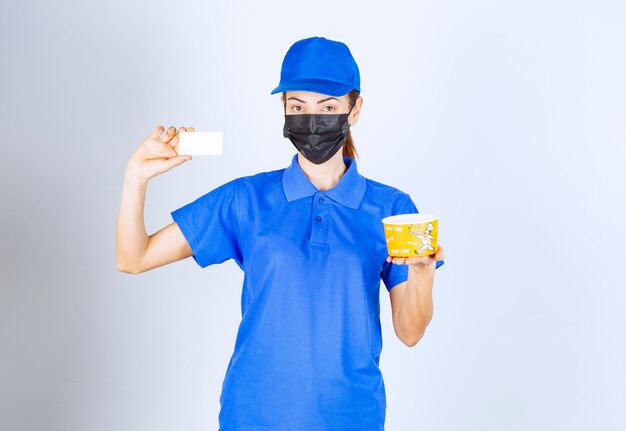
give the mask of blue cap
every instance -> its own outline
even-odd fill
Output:
[[[271,93],[291,91],[309,91],[334,96],[342,96],[354,89],[360,92],[360,77],[358,67],[347,46],[343,43],[316,36],[295,42],[289,49],[284,58],[281,70],[280,83]]]

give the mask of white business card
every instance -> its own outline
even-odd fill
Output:
[[[178,155],[184,155],[198,156],[205,155],[222,155],[223,145],[223,132],[179,132]]]

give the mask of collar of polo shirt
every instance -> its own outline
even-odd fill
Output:
[[[355,159],[349,157],[343,156],[344,162],[348,168],[339,181],[333,188],[321,192],[332,199],[346,206],[354,209],[358,209],[364,196],[366,189],[366,179],[358,172]],[[310,196],[320,192],[306,176],[302,170],[297,160],[297,152],[293,158],[290,166],[285,169],[282,179],[282,183],[285,195],[289,202],[298,199]]]

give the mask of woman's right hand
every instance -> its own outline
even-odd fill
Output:
[[[127,164],[127,172],[140,179],[146,181],[183,163],[193,157],[189,155],[178,156],[178,144],[180,132],[193,132],[196,130],[192,127],[187,128],[181,127],[178,131],[172,126],[163,134],[163,126],[158,126],[137,148],[131,157]]]

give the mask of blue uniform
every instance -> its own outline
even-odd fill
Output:
[[[228,365],[220,396],[219,431],[380,431],[384,429],[386,406],[385,390],[379,362],[382,345],[379,296],[381,278],[388,289],[408,279],[408,266],[385,262],[388,255],[381,218],[396,214],[418,212],[409,195],[397,189],[361,176],[354,158],[342,157],[348,168],[335,187],[321,192],[305,176],[294,154],[290,167],[234,179],[170,213],[191,246],[194,260],[202,267],[233,259],[244,272],[241,300],[241,319],[232,356]]]

